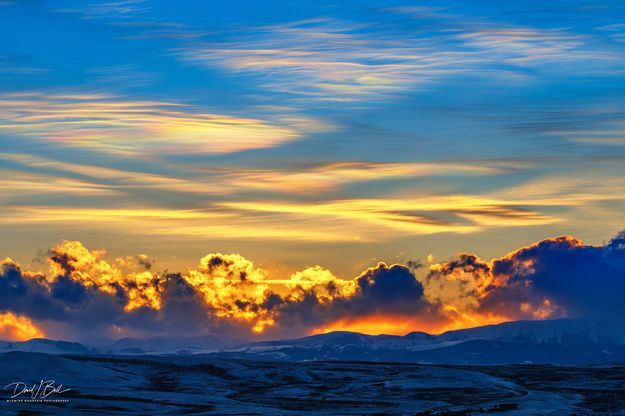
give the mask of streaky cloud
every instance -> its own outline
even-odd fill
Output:
[[[0,95],[0,132],[64,146],[85,148],[121,156],[139,157],[147,155],[198,153],[230,153],[244,150],[276,146],[300,138],[302,134],[286,125],[273,124],[269,121],[237,116],[208,113],[180,103],[148,101],[135,101],[99,94],[53,94],[38,92],[25,92]]]
[[[618,67],[619,59],[617,54],[593,50],[585,36],[558,29],[523,27],[486,22],[474,17],[462,16],[455,19],[443,19],[446,11],[437,10],[436,14],[422,15],[402,8],[388,11],[407,14],[419,20],[438,18],[438,25],[427,29],[394,27],[383,20],[377,22],[359,23],[327,18],[311,19],[276,25],[251,27],[238,36],[231,36],[220,42],[205,43],[179,49],[178,54],[182,59],[201,66],[222,68],[249,76],[265,88],[291,96],[328,102],[375,102],[392,95],[400,95],[407,88],[413,91],[431,87],[435,84],[455,76],[495,77],[508,82],[528,79],[528,69],[537,70],[564,64],[572,65],[579,71],[592,71],[592,65],[586,62],[601,62]]]

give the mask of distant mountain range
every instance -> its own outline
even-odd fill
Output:
[[[421,332],[413,332],[403,336],[381,335],[374,336],[348,332],[335,332],[294,339],[252,343],[222,351],[218,354],[222,356],[252,359],[279,360],[324,360],[409,362],[447,364],[483,364],[540,363],[567,364],[625,362],[625,331],[611,326],[580,320],[560,319],[541,321],[519,321],[446,332],[440,335],[432,335]]]
[[[112,345],[98,348],[101,353],[112,354],[125,354],[129,355],[136,354],[193,354],[214,352],[246,342],[248,341],[242,338],[212,335],[204,335],[195,337],[170,337],[162,336],[143,339],[135,338],[123,338],[113,343]]]
[[[0,353],[16,351],[45,353],[50,354],[85,354],[94,353],[93,349],[88,348],[81,344],[80,343],[54,340],[36,338],[22,342],[14,342],[0,341]]]
[[[157,354],[161,355],[170,354],[192,354],[216,352],[246,342],[244,339],[232,337],[219,337],[215,335],[204,335],[195,337],[154,337],[142,339],[138,338],[122,338],[109,345],[101,346],[87,346],[80,343],[37,338],[22,342],[14,342],[0,341],[0,353],[13,351],[34,352],[53,354],[94,354],[127,355]]]
[[[368,335],[351,332],[334,332],[300,338],[241,344],[242,340],[208,335],[191,338],[161,337],[142,339],[125,338],[105,347],[94,348],[71,342],[36,339],[24,342],[0,342],[0,352],[17,351],[42,352],[52,354],[120,354],[124,355],[143,354],[209,354],[217,357],[259,360],[301,361],[320,360],[405,362],[447,364],[499,364],[532,363],[572,364],[625,362],[625,330],[608,325],[573,319],[560,319],[541,321],[519,321],[446,332],[440,335],[432,335],[421,332],[413,332],[403,336],[383,335]]]

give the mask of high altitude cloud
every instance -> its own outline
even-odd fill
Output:
[[[604,246],[590,246],[570,236],[545,239],[488,262],[473,254],[461,254],[455,259],[430,265],[429,270],[421,272],[419,264],[410,261],[408,265],[379,263],[351,279],[341,279],[320,266],[311,267],[283,279],[271,279],[268,272],[240,255],[214,253],[201,258],[198,268],[182,273],[158,273],[153,270],[152,261],[145,255],[120,257],[110,262],[104,250],[89,250],[77,241],[62,241],[47,253],[48,271],[44,273],[24,270],[10,258],[3,261],[0,276],[0,330],[5,338],[21,339],[40,335],[69,336],[102,333],[112,337],[131,334],[223,332],[250,336],[254,333],[275,336],[301,335],[326,329],[393,330],[389,323],[396,322],[398,331],[419,330],[433,331],[517,319],[542,319],[565,316],[604,318],[625,312],[621,297],[625,290],[625,233],[621,233]]]
[[[420,15],[399,8],[390,10],[422,21],[418,28],[381,21],[374,23],[355,23],[327,18],[312,19],[277,25],[250,28],[238,36],[228,36],[225,41],[208,43],[182,48],[178,54],[185,60],[207,67],[219,67],[247,75],[271,90],[310,99],[341,102],[352,101],[371,101],[390,94],[399,94],[407,88],[417,90],[445,78],[456,76],[497,76],[501,78],[526,78],[529,68],[534,69],[564,62],[608,61],[614,57],[608,53],[594,52],[583,37],[558,29],[543,29],[496,24],[467,16],[461,22],[442,13]]]
[[[271,147],[300,138],[302,133],[286,124],[274,123],[258,119],[202,112],[185,105],[171,102],[133,101],[103,95],[24,93],[4,94],[0,96],[0,132],[68,146],[79,146],[98,151],[125,156],[153,154],[188,153],[227,153],[250,149]]]

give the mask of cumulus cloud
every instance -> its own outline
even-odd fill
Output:
[[[185,332],[231,331],[253,333],[287,334],[292,331],[302,334],[328,322],[354,315],[364,316],[382,313],[417,313],[427,306],[423,301],[423,288],[411,270],[405,266],[380,263],[352,279],[341,279],[319,265],[296,273],[278,284],[268,278],[268,272],[240,255],[215,253],[202,258],[197,268],[181,273],[156,273],[146,255],[119,257],[112,262],[107,262],[107,253],[103,250],[90,250],[78,241],[62,241],[47,252],[48,269],[46,273],[23,271],[18,264],[10,260],[5,260],[0,278],[0,296],[6,311],[26,315],[39,322],[54,321],[66,326],[69,331],[103,331],[111,336],[123,334],[148,333],[162,331]]]
[[[500,259],[495,260],[492,265],[492,273],[497,283],[483,304],[487,308],[507,308],[511,303],[512,295],[526,303],[553,308],[555,314],[564,314],[611,317],[618,311],[623,311],[622,296],[625,291],[625,268],[620,266],[625,258],[625,253],[620,246],[622,233],[609,243],[603,246],[590,246],[577,239],[567,236],[544,240],[518,250]]]
[[[429,300],[440,305],[452,314],[472,314],[510,319],[541,319],[568,316],[595,318],[614,318],[615,314],[622,313],[624,309],[621,299],[625,289],[625,252],[623,244],[625,233],[621,232],[607,244],[600,246],[587,245],[580,240],[570,236],[545,239],[514,251],[502,257],[487,261],[471,254],[460,254],[456,259],[432,265],[426,280],[426,293]]]
[[[374,267],[369,268],[353,279],[345,280],[333,277],[327,270],[317,267],[293,275],[291,280],[299,282],[278,306],[277,322],[281,326],[316,332],[321,328],[331,327],[332,323],[376,318],[382,315],[395,316],[420,316],[427,321],[434,321],[444,319],[433,306],[426,302],[423,295],[423,287],[410,268],[398,264],[390,265],[380,262]],[[343,322],[342,327],[347,326]]]
[[[406,306],[413,308],[413,303],[420,301],[423,295],[423,288],[421,284],[407,267],[400,265],[396,265],[388,266],[384,263],[379,263],[376,268],[371,268],[362,273],[356,280],[359,288],[360,301],[365,305],[376,305],[372,307],[398,308],[402,308]]]
[[[18,339],[35,336],[69,336],[104,334],[111,337],[162,333],[177,334],[217,332],[251,336],[255,333],[265,337],[302,335],[329,329],[355,329],[366,332],[424,330],[433,331],[520,319],[542,319],[566,316],[602,318],[624,312],[621,299],[625,289],[625,231],[603,246],[592,246],[570,236],[545,239],[495,259],[485,260],[466,252],[449,261],[429,264],[429,270],[423,271],[421,263],[391,264],[381,262],[350,279],[340,278],[321,266],[314,266],[292,274],[288,279],[271,279],[268,272],[240,255],[215,253],[203,257],[196,268],[180,273],[159,273],[153,269],[151,260],[145,255],[119,257],[109,262],[106,250],[89,250],[78,241],[62,241],[47,252],[48,270],[44,272],[26,271],[10,259],[3,260],[0,276],[0,334],[5,338]]]

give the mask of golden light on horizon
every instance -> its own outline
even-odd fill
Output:
[[[4,276],[26,286],[31,285],[36,294],[47,293],[62,308],[71,308],[72,299],[64,299],[63,286],[69,281],[84,294],[91,294],[110,303],[110,307],[121,310],[120,319],[139,319],[145,312],[152,317],[170,313],[171,306],[182,300],[192,302],[209,324],[232,326],[249,336],[269,333],[281,336],[292,329],[297,336],[342,331],[378,334],[403,335],[416,331],[436,334],[451,330],[483,326],[521,319],[547,319],[567,315],[567,306],[558,299],[531,292],[531,285],[510,283],[515,274],[494,271],[501,262],[509,263],[514,273],[535,274],[538,259],[525,258],[524,252],[544,245],[566,249],[586,247],[581,241],[569,236],[560,236],[525,246],[500,258],[485,260],[471,254],[459,254],[457,259],[430,264],[429,270],[418,272],[409,266],[398,263],[387,265],[384,261],[362,271],[358,276],[348,279],[334,275],[330,270],[318,265],[283,276],[272,277],[268,268],[239,254],[212,253],[201,258],[197,267],[177,274],[152,270],[153,261],[146,253],[111,258],[105,249],[89,249],[77,240],[63,240],[47,251],[49,267],[47,273],[22,270],[19,264],[7,257],[2,264]],[[2,316],[2,336],[13,340],[43,335],[44,331],[27,317],[15,315],[21,308]],[[500,288],[515,291],[518,301],[501,295]],[[88,301],[92,296],[86,296],[79,301]],[[43,326],[46,332],[54,327]],[[310,320],[311,313],[318,317]]]
[[[445,312],[454,317],[449,323],[440,327],[439,328],[436,333],[444,333],[442,332],[478,327],[488,325],[494,325],[515,320],[516,318],[507,317],[490,313],[478,313],[474,312],[470,313],[459,313],[454,306],[445,306]]]
[[[45,332],[28,317],[10,312],[0,313],[0,339],[12,341],[24,341],[36,338],[41,338],[45,336]]]
[[[358,316],[342,318],[330,323],[315,328],[310,331],[308,335],[322,334],[337,331],[357,332],[372,335],[404,335],[414,331],[423,332],[434,333],[439,326],[435,323],[431,322],[425,322],[422,317],[411,317],[380,314],[359,317]]]

